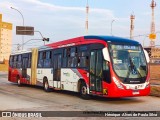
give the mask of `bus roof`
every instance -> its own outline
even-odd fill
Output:
[[[130,39],[119,37],[111,36],[107,36],[93,35],[89,35],[87,36],[83,36],[70,39],[56,42],[45,45],[47,47],[41,47],[38,49],[48,49],[48,47],[53,47],[51,48],[57,47],[61,48],[59,47],[73,46],[76,44],[74,43],[79,43],[79,44],[87,42],[88,43],[87,41],[92,40],[97,40],[97,41],[99,40],[104,41],[110,43],[108,42],[117,43],[124,44],[122,43],[129,44],[139,45],[140,43],[136,41]]]
[[[70,39],[56,42],[52,43],[42,46],[38,47],[39,52],[40,51],[47,50],[57,47],[61,48],[62,47],[70,46],[74,46],[75,43],[80,43],[85,42],[83,43],[87,42],[88,43],[87,41],[95,39],[93,40],[100,40],[110,43],[108,42],[113,43],[119,43],[124,44],[122,43],[129,44],[139,45],[140,43],[136,41],[129,39],[120,37],[110,36],[94,35],[89,35],[87,36],[83,36]],[[12,54],[12,55],[15,54],[27,53],[31,52],[31,48],[30,50],[23,50],[17,51],[13,53]]]
[[[27,49],[29,50],[20,50],[14,51],[10,54],[12,55],[16,55],[20,54],[29,53],[31,52],[31,49]]]
[[[129,39],[120,37],[110,36],[96,36],[92,35],[90,36],[84,36],[85,39],[96,39],[103,40],[107,42],[121,43],[125,43],[139,45],[140,43],[134,40]]]

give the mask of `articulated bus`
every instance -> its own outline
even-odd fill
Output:
[[[136,41],[124,38],[109,36],[83,36],[79,37],[54,43],[48,44],[38,48],[34,48],[26,51],[18,51],[15,53],[11,54],[9,62],[9,70],[8,79],[9,81],[17,83],[19,86],[23,84],[35,85],[44,87],[44,91],[48,92],[51,90],[64,90],[69,91],[78,92],[82,98],[87,99],[92,95],[114,98],[124,97],[145,96],[150,93],[150,84],[149,82],[150,78],[148,62],[149,64],[149,58],[147,53],[142,47],[140,43]]]

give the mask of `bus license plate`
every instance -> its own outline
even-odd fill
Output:
[[[139,94],[139,91],[137,90],[133,90],[133,95]]]

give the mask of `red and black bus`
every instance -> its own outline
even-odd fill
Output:
[[[72,91],[80,93],[81,97],[87,99],[91,95],[95,95],[105,97],[119,97],[142,96],[147,96],[150,92],[150,85],[149,81],[150,77],[148,64],[149,62],[149,58],[147,53],[142,47],[140,43],[136,41],[124,38],[109,36],[84,36],[75,38],[49,44],[38,48],[34,48],[26,51],[18,51],[15,53],[11,54],[9,62],[9,74],[8,79],[9,81],[18,83],[18,85],[25,84],[43,86],[45,91],[50,91],[51,89]]]

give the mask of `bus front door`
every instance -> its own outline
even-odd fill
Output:
[[[62,58],[62,54],[54,54],[54,62],[53,75],[53,86],[56,88],[60,88],[60,84],[61,74],[61,70]]]
[[[90,71],[89,69],[90,73],[90,91],[98,93],[102,93],[102,72],[103,74],[102,70],[103,66],[102,67],[103,59],[102,55],[102,51],[101,49],[99,50],[92,50],[90,53]]]
[[[28,63],[27,65],[28,61],[28,58],[24,57],[22,59],[22,78],[27,78],[27,67]]]

